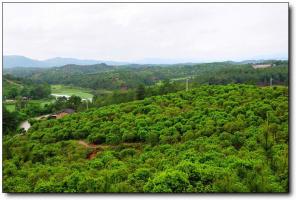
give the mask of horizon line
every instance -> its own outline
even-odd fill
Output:
[[[40,61],[44,61],[57,58],[66,59],[86,60],[91,61],[120,62],[125,62],[129,64],[173,64],[192,63],[197,63],[218,62],[240,62],[252,60],[267,60],[265,61],[272,60],[284,60],[288,61],[290,59],[288,58],[284,58],[279,56],[275,56],[272,58],[256,58],[236,59],[224,59],[226,60],[217,59],[207,60],[209,59],[202,60],[186,59],[189,61],[187,61],[183,59],[177,59],[175,60],[170,58],[152,58],[154,57],[148,58],[150,57],[134,60],[136,61],[120,60],[106,59],[86,58],[65,57],[59,56],[46,58],[44,59],[38,59],[22,55],[12,54],[8,54],[4,55],[3,53],[2,57],[3,61],[5,56],[18,56],[27,58],[33,60]],[[161,61],[161,63],[153,63],[153,59]],[[151,60],[151,62],[147,61],[147,63],[145,63],[145,60]]]

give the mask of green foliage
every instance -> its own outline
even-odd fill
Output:
[[[186,174],[176,170],[170,170],[161,173],[154,178],[155,179],[150,179],[144,187],[144,191],[147,192],[183,192],[190,191],[191,187],[190,182],[189,184],[188,178]]]
[[[72,95],[68,100],[67,102],[67,106],[70,108],[77,110],[78,106],[82,103],[81,101],[81,97]]]
[[[260,87],[234,84],[222,86],[205,85],[189,91],[185,91],[159,96],[153,96],[142,100],[90,109],[85,112],[76,113],[57,120],[36,121],[26,134],[12,136],[8,134],[3,137],[3,186],[4,192],[200,192],[204,193],[213,192],[288,192],[289,175],[288,144],[289,139],[288,130],[288,88],[283,86],[271,87]],[[5,114],[5,123],[10,119],[10,115]],[[90,143],[86,145],[79,140]]]
[[[106,136],[104,134],[98,133],[93,133],[88,136],[88,141],[95,144],[101,144],[106,142]]]
[[[32,99],[41,99],[46,98],[50,95],[51,91],[50,87],[48,84],[40,83],[34,83],[30,80],[21,78],[17,78],[11,75],[8,74],[3,76],[4,83],[3,98],[4,99],[16,99],[16,97],[21,96],[19,97],[24,97]]]
[[[8,111],[4,105],[2,105],[3,111],[2,110],[3,117],[2,121],[3,125],[3,133],[4,135],[15,132],[17,128],[21,121],[25,119],[25,117],[24,115],[17,112],[16,111],[12,112]]]
[[[136,98],[139,100],[141,100],[145,98],[145,87],[142,83],[141,85],[139,85],[136,91]]]
[[[25,70],[20,68],[10,69],[6,69],[7,72],[16,76],[29,78],[35,82],[45,82],[49,84],[58,84],[71,85],[86,88],[90,88],[94,90],[102,89],[109,90],[117,90],[123,87],[135,89],[141,84],[149,86],[159,83],[160,91],[158,94],[166,94],[170,91],[177,90],[173,85],[166,85],[170,82],[167,80],[172,80],[175,82],[182,82],[182,88],[185,89],[185,81],[189,76],[192,85],[209,84],[223,84],[238,83],[268,85],[271,76],[276,84],[288,85],[288,61],[269,61],[275,66],[263,69],[255,69],[249,64],[245,64],[226,62],[221,62],[209,63],[186,65],[180,64],[164,66],[152,65],[140,65],[110,66],[103,64],[83,66],[75,65],[68,65],[46,69],[29,69]],[[155,95],[152,90],[146,92]]]

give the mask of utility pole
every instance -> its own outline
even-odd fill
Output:
[[[270,77],[270,87],[272,87],[272,81],[273,81],[272,77]]]
[[[266,145],[266,152],[267,150],[267,146],[269,131],[269,117],[268,112],[266,112],[267,120],[267,125],[266,138],[266,142],[265,147]]]
[[[187,77],[186,79],[186,91],[188,91],[188,83],[189,79]]]

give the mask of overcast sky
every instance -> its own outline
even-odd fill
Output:
[[[37,59],[45,59],[53,57],[69,57],[85,59],[93,59],[123,61],[136,61],[149,58],[179,61],[212,61],[225,60],[264,59],[271,58],[288,59],[288,3],[272,3],[202,4],[79,4],[17,4],[12,4],[4,4],[3,33],[4,55],[21,55]]]

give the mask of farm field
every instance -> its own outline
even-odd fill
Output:
[[[89,89],[77,87],[72,86],[68,86],[59,84],[55,85],[51,85],[51,90],[52,94],[61,95],[73,96],[72,95],[78,96],[84,99],[88,99],[93,97],[94,96],[90,93],[91,91]]]

